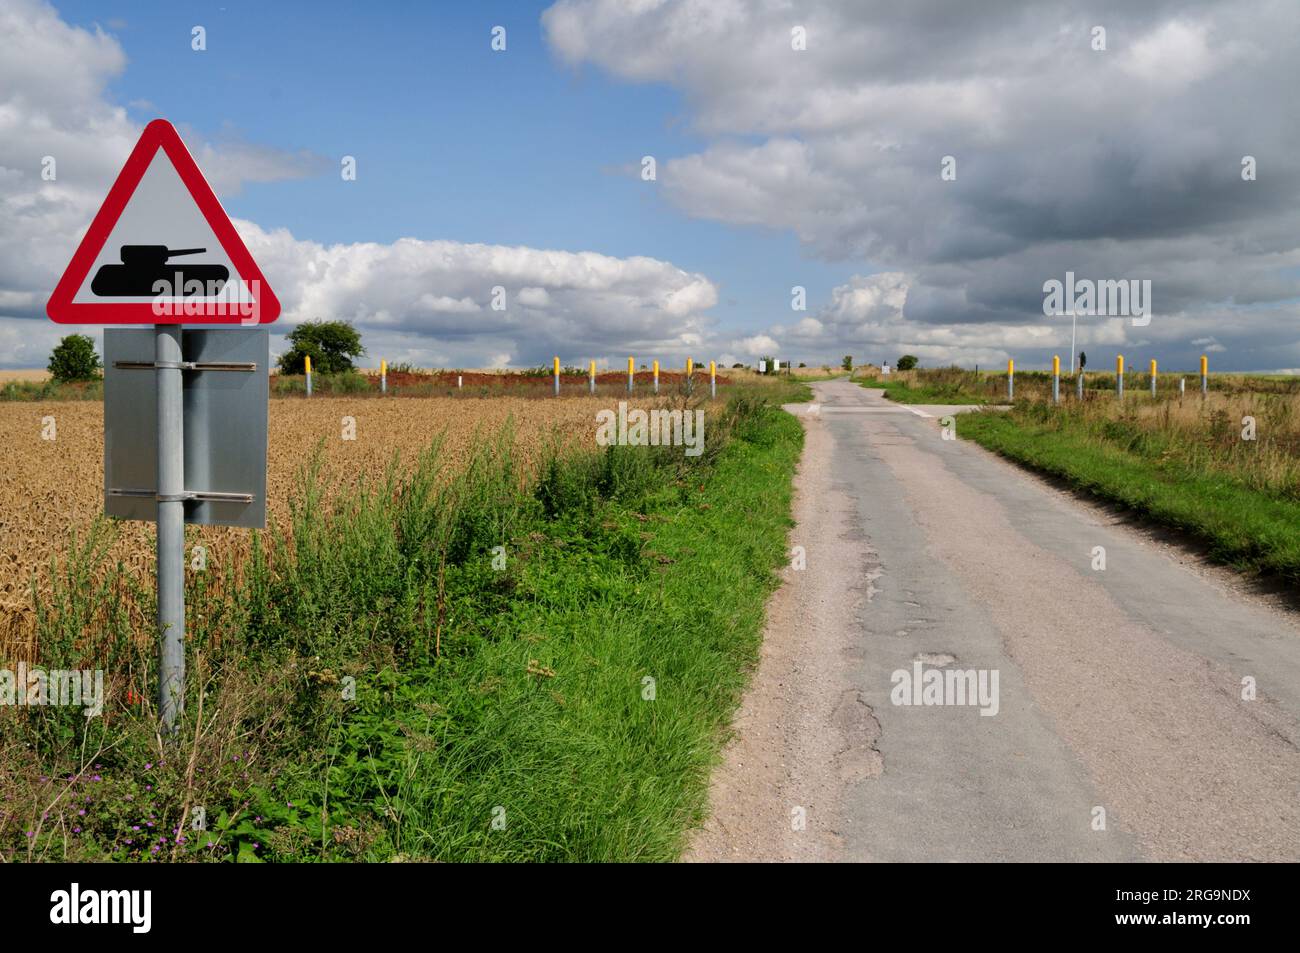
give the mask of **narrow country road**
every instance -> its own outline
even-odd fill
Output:
[[[808,439],[796,483],[794,556],[770,607],[762,660],[713,783],[711,817],[687,853],[690,860],[1014,861],[1300,860],[1300,627],[1295,614],[1103,508],[1080,501],[965,441],[942,439],[939,408],[908,409],[844,380],[815,384],[817,404],[789,407],[803,419]],[[982,680],[987,691],[962,698],[955,688]],[[920,672],[933,697],[902,681]]]

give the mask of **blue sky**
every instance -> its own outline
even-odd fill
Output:
[[[707,276],[719,287],[719,303],[709,312],[722,328],[748,334],[788,315],[792,283],[807,287],[810,310],[864,265],[810,258],[788,230],[737,227],[689,217],[662,200],[656,186],[635,174],[643,154],[660,162],[703,149],[680,93],[663,83],[625,83],[596,68],[563,66],[546,47],[536,3],[389,3],[360,8],[354,3],[179,3],[166,5],[64,1],[57,6],[66,21],[92,30],[97,24],[117,37],[130,62],[108,91],[141,124],[159,115],[217,142],[230,135],[293,152],[305,150],[332,161],[318,176],[248,185],[222,200],[230,214],[324,243],[388,242],[407,237],[649,256]],[[358,180],[343,184],[337,163],[344,154],[357,157]],[[189,33],[196,23],[207,29],[207,51],[191,51]],[[499,24],[508,30],[505,53],[490,50],[491,29]]]

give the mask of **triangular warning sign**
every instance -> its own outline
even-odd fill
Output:
[[[256,324],[273,322],[280,314],[280,304],[173,125],[162,119],[149,122],[47,303],[47,314],[54,322],[80,324]]]

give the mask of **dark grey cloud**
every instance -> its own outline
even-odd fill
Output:
[[[1084,332],[1099,347],[1156,350],[1176,361],[1192,360],[1212,327],[1219,366],[1300,367],[1295,327],[1300,311],[1300,130],[1291,101],[1300,75],[1300,4],[1278,0],[1066,3],[861,0],[800,4],[771,0],[742,4],[679,0],[629,7],[611,0],[562,0],[542,17],[550,43],[563,62],[593,65],[629,79],[671,83],[684,90],[705,149],[660,164],[663,195],[685,214],[736,224],[791,230],[811,255],[885,270],[907,289],[894,320],[862,323],[844,310],[861,289],[849,284],[817,315],[817,334],[782,325],[785,347],[821,348],[821,358],[858,347],[930,347],[932,359],[972,361],[1014,355],[1039,362],[1069,343],[1068,320],[1044,318],[1042,283],[1070,271],[1087,278],[1151,279],[1155,316],[1147,328],[1094,320]],[[790,30],[806,27],[808,50],[791,51]],[[943,156],[956,159],[956,181],[939,178]],[[1243,156],[1257,162],[1257,180],[1242,181]],[[1105,28],[1106,50],[1092,49],[1093,27]]]

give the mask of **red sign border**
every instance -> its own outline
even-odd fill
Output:
[[[46,312],[51,321],[63,324],[248,324],[246,317],[237,313],[219,316],[173,314],[155,315],[153,302],[74,302],[74,298],[159,148],[165,152],[241,278],[247,283],[258,281],[256,298],[258,324],[272,323],[280,316],[281,305],[175,128],[167,120],[154,119],[145,128],[47,303]]]

